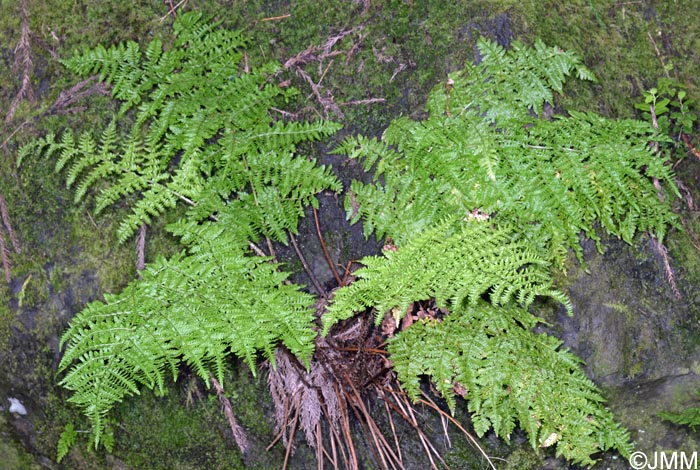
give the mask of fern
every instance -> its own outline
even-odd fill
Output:
[[[124,242],[142,225],[172,208],[181,200],[195,205],[199,199],[212,201],[209,179],[216,179],[217,194],[222,202],[254,190],[263,193],[257,203],[270,219],[261,216],[260,228],[266,235],[285,243],[285,230],[296,231],[300,208],[322,189],[340,190],[340,184],[328,171],[316,167],[314,162],[293,156],[296,144],[325,137],[339,129],[337,124],[327,122],[289,123],[273,120],[268,110],[279,100],[289,97],[295,90],[284,90],[268,81],[267,77],[279,68],[277,64],[269,63],[249,72],[239,71],[245,40],[239,32],[222,29],[204,21],[197,12],[179,16],[174,27],[178,39],[167,51],[158,39],[150,42],[143,53],[136,42],[86,50],[63,62],[68,69],[82,76],[98,73],[101,80],[112,85],[112,95],[123,104],[98,141],[86,133],[76,140],[69,129],[58,142],[52,133],[20,149],[19,162],[30,153],[58,154],[56,171],[67,168],[66,186],[76,186],[76,201],[101,182],[95,203],[98,213],[125,197],[132,201],[131,213],[122,219],[117,233],[120,242]],[[266,181],[257,180],[261,173],[248,172],[245,178],[232,179],[232,173],[246,165],[245,159],[295,161],[294,176],[308,175],[295,180],[295,189],[289,184],[278,194],[267,194],[276,183],[271,177]],[[117,135],[118,122],[131,127],[127,135]],[[198,211],[201,218],[211,215],[219,207],[208,205],[209,214]],[[133,109],[129,120],[124,116]]]
[[[657,138],[653,127],[640,121],[607,119],[591,113],[570,112],[568,117],[559,116],[552,121],[536,118],[544,102],[553,100],[552,91],[560,91],[565,77],[576,70],[580,78],[594,78],[575,56],[537,42],[533,50],[518,44],[508,53],[493,42],[482,40],[478,43],[484,60],[466,72],[453,74],[449,86],[435,87],[428,102],[429,118],[423,121],[400,118],[391,123],[380,142],[351,136],[335,151],[363,161],[366,168],[376,166],[375,181],[368,184],[353,182],[346,206],[353,220],[364,220],[366,235],[390,236],[399,244],[451,214],[466,214],[476,211],[515,225],[519,234],[540,248],[543,257],[564,268],[567,248],[573,250],[581,261],[580,232],[597,241],[596,226],[600,225],[609,233],[630,242],[636,233],[648,231],[662,241],[669,225],[677,225],[668,197],[678,194],[670,167],[652,153],[647,144]]]
[[[190,207],[183,218],[167,227],[187,248],[170,259],[159,258],[120,294],[107,294],[77,314],[60,341],[66,350],[59,365],[60,384],[73,392],[68,401],[79,407],[91,422],[94,445],[112,443],[108,430],[109,411],[118,403],[145,387],[163,394],[166,378],[177,379],[181,365],[186,364],[207,383],[212,375],[223,383],[225,361],[232,356],[242,358],[253,370],[260,354],[274,363],[274,349],[281,343],[304,363],[309,361],[314,349],[313,297],[286,281],[288,274],[269,258],[250,256],[249,245],[264,236],[285,243],[289,232],[295,233],[306,206],[317,205],[316,194],[327,189],[339,191],[342,185],[329,170],[295,151],[298,144],[319,139],[339,130],[338,124],[320,121],[307,123],[274,121],[269,111],[276,102],[295,92],[275,86],[268,78],[279,66],[271,63],[247,73],[239,68],[245,42],[240,33],[221,29],[194,13],[180,14],[174,26],[177,38],[168,50],[156,39],[143,51],[133,42],[109,48],[98,46],[63,62],[69,69],[83,76],[95,73],[112,86],[112,93],[122,106],[97,139],[87,132],[77,138],[67,129],[58,140],[52,133],[21,148],[18,160],[37,153],[56,160],[56,171],[65,171],[67,187],[75,187],[76,202],[96,190],[95,209],[98,213],[125,199],[131,206],[116,232],[122,243],[139,227],[185,200]],[[74,436],[66,434],[59,444],[59,457],[64,457]]]
[[[77,437],[77,433],[72,423],[68,423],[64,428],[60,436],[57,448],[57,462],[60,463],[75,442]]]
[[[494,305],[505,305],[514,300],[527,307],[537,295],[549,295],[563,302],[570,311],[571,305],[564,295],[552,288],[552,281],[548,271],[548,264],[522,242],[512,241],[512,234],[508,229],[496,228],[487,222],[473,220],[460,224],[451,219],[425,231],[394,252],[386,250],[383,257],[366,257],[362,260],[364,267],[355,273],[359,279],[349,286],[338,291],[323,318],[325,335],[333,324],[369,307],[375,308],[377,324],[388,311],[396,312],[395,319],[399,321],[413,302],[435,298],[441,308],[458,308],[464,305],[477,305],[486,294]]]
[[[230,354],[243,358],[255,372],[256,353],[260,352],[273,361],[273,351],[279,341],[302,360],[310,359],[316,334],[312,327],[312,311],[313,297],[300,291],[298,286],[284,284],[287,274],[277,270],[278,266],[264,258],[247,256],[243,247],[253,229],[242,224],[234,211],[223,211],[218,223],[208,222],[201,224],[181,222],[170,229],[189,244],[188,250],[168,260],[160,258],[146,269],[141,280],[132,283],[118,295],[106,294],[103,302],[93,302],[77,315],[60,341],[67,346],[58,371],[67,372],[59,384],[74,392],[69,401],[82,409],[93,424],[95,445],[99,443],[105,418],[112,407],[126,397],[138,394],[142,385],[162,393],[167,376],[177,379],[180,363],[186,363],[207,383],[211,373],[223,382],[224,363]]]
[[[696,407],[689,407],[678,413],[664,412],[659,413],[659,416],[663,419],[672,423],[679,425],[689,426],[695,432],[700,425],[700,408]]]
[[[537,41],[531,49],[517,42],[509,52],[484,38],[478,42],[482,62],[452,75],[447,83],[433,89],[427,104],[428,118],[418,122],[403,116],[393,121],[380,140],[349,136],[335,151],[361,162],[366,171],[374,170],[373,182],[353,182],[346,200],[347,217],[354,223],[362,219],[366,236],[390,237],[397,246],[380,257],[365,258],[356,283],[338,290],[323,318],[324,334],[339,321],[372,307],[379,322],[389,312],[398,323],[414,302],[434,299],[446,317],[424,320],[397,333],[388,343],[393,365],[410,396],[418,398],[420,377],[427,374],[453,409],[455,392],[466,397],[478,435],[491,429],[506,440],[517,425],[526,431],[533,447],[556,447],[556,454],[585,465],[593,465],[592,453],[613,448],[627,456],[631,451],[628,432],[614,422],[597,389],[580,370],[578,358],[559,348],[561,341],[531,332],[539,320],[525,310],[537,296],[551,296],[573,311],[566,296],[553,288],[550,267],[565,269],[569,249],[582,261],[581,233],[600,244],[599,228],[630,243],[638,232],[648,232],[662,241],[668,227],[677,225],[669,197],[678,194],[669,165],[651,152],[648,143],[658,138],[653,128],[640,121],[607,119],[592,113],[571,112],[551,120],[541,118],[545,103],[551,103],[570,75],[587,80],[595,79],[575,55]]]
[[[480,300],[475,304],[455,309],[441,321],[423,320],[391,339],[388,347],[394,367],[408,394],[415,399],[420,395],[420,375],[429,375],[436,387],[446,399],[451,408],[455,407],[454,394],[458,393],[467,398],[475,430],[480,437],[491,428],[499,436],[507,440],[517,425],[527,432],[531,446],[544,448],[556,445],[556,454],[576,463],[593,465],[592,453],[617,448],[624,456],[632,452],[628,432],[613,420],[612,414],[601,406],[603,399],[596,387],[579,368],[579,358],[559,349],[561,341],[545,334],[533,334],[530,329],[540,320],[521,308],[510,305],[498,307]]]

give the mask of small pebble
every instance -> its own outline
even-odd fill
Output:
[[[12,413],[16,413],[20,415],[26,415],[27,411],[23,404],[18,399],[10,397],[8,397],[10,404],[9,412]]]

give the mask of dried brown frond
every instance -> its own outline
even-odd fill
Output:
[[[12,228],[8,209],[5,201],[2,195],[0,193],[0,218],[3,222],[0,226],[0,258],[2,262],[5,278],[8,283],[11,281],[10,258],[9,248],[8,247],[3,233],[6,232],[15,252],[17,253],[21,253],[21,248],[18,240]]]
[[[20,38],[15,50],[15,58],[13,66],[14,71],[21,70],[22,83],[18,92],[11,103],[10,107],[5,119],[5,123],[10,123],[13,119],[17,107],[24,97],[31,102],[34,101],[34,97],[33,90],[31,86],[31,74],[33,62],[31,56],[31,48],[30,41],[31,31],[29,27],[29,19],[26,0],[21,0],[20,7]]]
[[[342,103],[337,103],[331,91],[326,90],[322,85],[322,81],[333,63],[335,57],[344,55],[346,65],[358,50],[365,36],[361,33],[364,27],[362,24],[341,32],[329,38],[322,45],[310,45],[304,50],[284,62],[283,69],[293,72],[307,83],[311,90],[310,98],[314,98],[321,106],[326,118],[333,114],[340,118],[344,116],[339,106],[345,106],[383,102],[384,98],[371,98],[359,100],[353,100]],[[343,38],[357,33],[357,38],[347,51],[334,49]],[[311,63],[318,63],[317,78],[313,78],[304,67]]]
[[[433,469],[448,467],[439,452],[423,430],[414,407],[401,387],[388,359],[384,344],[385,337],[374,325],[372,314],[368,312],[335,325],[327,337],[317,337],[316,350],[308,369],[284,348],[279,348],[275,355],[275,367],[270,369],[268,379],[274,405],[277,435],[270,447],[281,439],[286,449],[285,468],[293,449],[294,434],[298,430],[302,432],[308,445],[315,450],[320,469],[326,461],[335,469],[356,469],[360,466],[351,431],[353,423],[360,424],[377,468],[399,470],[406,469],[394,418],[399,417],[413,429]],[[371,404],[377,399],[382,402],[388,425],[380,426],[375,418],[376,413]],[[424,404],[437,411],[443,420],[447,421],[449,416],[426,397]]]
[[[98,76],[94,75],[84,80],[79,82],[68,90],[60,92],[55,102],[48,108],[48,113],[65,114],[69,114],[79,112],[85,109],[84,107],[71,107],[78,101],[90,95],[99,94],[107,96],[111,94],[107,85],[98,81]]]

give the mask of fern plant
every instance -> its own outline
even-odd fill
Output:
[[[366,170],[376,169],[374,183],[353,182],[346,206],[352,221],[364,220],[366,233],[392,237],[398,244],[450,214],[480,213],[516,224],[518,234],[538,247],[544,257],[564,268],[568,248],[582,261],[579,233],[599,241],[595,228],[598,223],[609,233],[631,242],[635,233],[647,231],[662,240],[669,225],[676,225],[676,218],[670,209],[667,194],[677,194],[671,168],[651,153],[646,144],[656,138],[655,130],[648,124],[639,121],[607,119],[594,114],[570,111],[568,117],[558,116],[552,121],[537,116],[545,102],[552,102],[552,91],[560,91],[567,76],[575,71],[581,79],[593,79],[592,75],[574,55],[536,43],[532,50],[516,43],[510,52],[483,38],[479,43],[483,62],[452,75],[446,85],[437,87],[431,93],[427,106],[429,117],[421,122],[402,117],[392,122],[380,141],[358,137],[348,138],[336,151],[362,161]]]
[[[520,307],[509,305],[497,309],[482,300],[474,304],[455,308],[442,321],[422,320],[391,339],[388,348],[395,369],[409,396],[415,399],[420,395],[420,376],[429,375],[437,390],[443,394],[451,408],[455,407],[454,394],[467,398],[475,431],[480,436],[492,428],[497,435],[507,440],[517,425],[525,431],[533,448],[546,448],[556,446],[556,455],[584,465],[593,465],[596,461],[590,456],[602,450],[616,449],[626,456],[632,451],[628,431],[614,421],[612,414],[600,404],[605,402],[599,391],[580,369],[580,360],[575,356],[559,349],[561,341],[545,334],[535,334],[531,330],[540,320]]]
[[[180,363],[187,363],[206,383],[212,373],[223,383],[224,363],[231,354],[244,359],[254,372],[257,351],[274,362],[273,350],[280,341],[295,355],[306,362],[310,358],[316,334],[312,327],[314,298],[293,284],[283,284],[288,274],[278,271],[278,265],[265,258],[246,256],[247,241],[254,229],[240,223],[235,210],[225,209],[217,222],[181,222],[170,229],[189,243],[188,250],[167,260],[162,258],[149,265],[140,281],[132,283],[118,295],[105,294],[104,301],[93,302],[77,315],[60,341],[67,346],[58,370],[67,372],[59,384],[74,392],[68,401],[80,407],[93,424],[95,444],[99,443],[105,417],[111,408],[126,396],[137,394],[141,385],[163,393],[167,375],[177,380]]]
[[[245,40],[239,32],[219,28],[201,18],[201,13],[180,14],[173,27],[177,38],[167,51],[159,39],[152,40],[144,51],[133,41],[106,49],[102,45],[78,54],[62,63],[71,71],[83,76],[98,73],[101,80],[112,85],[112,96],[122,102],[119,111],[97,140],[88,132],[76,138],[69,128],[59,139],[52,133],[25,146],[19,152],[18,165],[27,155],[41,153],[47,158],[56,157],[56,171],[66,170],[66,185],[75,188],[75,201],[80,201],[93,187],[98,190],[95,209],[97,214],[121,199],[130,199],[131,213],[123,218],[118,230],[118,239],[122,243],[142,225],[182,201],[199,206],[192,215],[202,219],[214,214],[233,197],[256,206],[256,225],[263,235],[285,242],[287,229],[296,232],[298,218],[306,205],[315,203],[314,194],[325,188],[340,189],[340,185],[327,169],[316,166],[312,160],[295,157],[295,144],[329,135],[340,128],[337,124],[320,121],[309,123],[274,121],[270,109],[280,100],[288,99],[294,90],[285,90],[268,79],[280,66],[271,62],[253,70],[244,70],[242,63]]]
[[[391,314],[398,326],[416,302],[434,298],[443,315],[407,321],[389,341],[388,351],[400,379],[413,399],[418,397],[420,376],[427,375],[453,408],[455,393],[467,398],[478,436],[493,428],[496,434],[507,439],[517,424],[526,431],[533,447],[556,447],[556,454],[585,465],[594,464],[593,453],[612,448],[627,456],[631,451],[628,432],[615,423],[595,385],[584,376],[575,357],[560,348],[560,340],[531,331],[540,320],[525,310],[537,295],[552,296],[573,311],[567,298],[551,286],[550,267],[565,269],[569,249],[582,261],[581,233],[596,241],[600,250],[599,228],[630,243],[638,232],[647,232],[662,240],[669,226],[678,224],[670,206],[670,196],[678,194],[670,167],[650,150],[649,143],[659,138],[651,126],[640,121],[607,119],[592,113],[572,112],[549,120],[542,116],[545,104],[553,102],[553,92],[562,92],[565,79],[573,73],[585,80],[595,79],[576,56],[537,41],[531,49],[517,42],[509,51],[484,38],[478,44],[482,61],[450,76],[448,82],[433,89],[427,104],[428,118],[419,122],[403,116],[393,121],[380,140],[360,136],[347,138],[336,151],[360,162],[375,175],[372,183],[353,182],[345,202],[350,221],[363,221],[365,233],[393,239],[383,257],[365,258],[356,283],[338,290],[323,320],[326,333],[334,324],[368,308],[375,309],[377,324]]]
[[[167,50],[159,40],[152,40],[143,53],[136,42],[87,50],[63,62],[69,70],[85,76],[95,73],[112,86],[112,94],[122,106],[97,139],[88,133],[76,138],[70,129],[59,138],[51,133],[21,148],[18,162],[33,153],[56,159],[56,171],[66,170],[66,184],[75,188],[76,202],[94,191],[97,213],[123,199],[131,208],[118,227],[118,240],[125,241],[138,227],[184,200],[190,208],[183,218],[167,227],[187,248],[170,259],[159,258],[120,294],[106,294],[102,301],[93,302],[75,316],[60,342],[66,349],[59,366],[62,386],[73,392],[69,401],[82,409],[92,425],[94,446],[104,442],[109,411],[126,397],[138,394],[144,386],[162,393],[168,376],[177,379],[180,364],[188,364],[208,385],[211,375],[223,383],[224,362],[232,355],[243,359],[254,369],[258,353],[274,362],[273,350],[281,343],[304,363],[314,350],[313,297],[286,281],[287,276],[270,257],[252,256],[249,247],[263,236],[286,244],[288,232],[295,233],[305,207],[318,204],[314,195],[325,189],[337,191],[342,187],[330,170],[295,152],[297,144],[327,136],[340,127],[331,122],[285,122],[273,119],[271,108],[295,92],[274,84],[272,74],[279,67],[273,62],[252,70],[242,64],[245,41],[240,33],[219,28],[196,13],[179,14],[173,26],[177,38]],[[58,446],[61,459],[76,437],[67,430]]]

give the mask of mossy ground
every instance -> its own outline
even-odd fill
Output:
[[[516,38],[528,42],[537,37],[568,50],[577,51],[600,79],[594,84],[571,82],[557,104],[558,109],[594,110],[613,117],[634,117],[633,102],[664,73],[664,65],[673,64],[670,74],[688,87],[689,96],[698,96],[700,23],[695,20],[695,2],[617,2],[610,0],[578,0],[567,2],[461,0],[453,2],[411,0],[302,2],[218,1],[191,2],[187,6],[221,19],[226,26],[244,29],[251,37],[249,53],[252,64],[272,58],[282,61],[339,33],[357,28],[334,47],[343,53],[305,68],[341,108],[343,116],[329,116],[346,124],[346,131],[377,135],[399,114],[421,117],[427,92],[450,73],[475,59],[475,40],[482,34],[505,44]],[[54,459],[57,438],[65,422],[81,422],[74,409],[65,406],[66,395],[55,386],[55,369],[59,356],[58,337],[73,314],[105,292],[118,290],[135,277],[133,243],[115,244],[115,216],[92,216],[90,201],[77,206],[50,162],[31,158],[18,170],[14,165],[17,147],[33,136],[70,127],[78,131],[101,126],[115,109],[109,98],[94,96],[88,99],[85,110],[70,115],[47,115],[43,113],[61,92],[77,82],[52,57],[52,52],[66,58],[76,49],[131,39],[144,42],[155,36],[168,38],[170,21],[165,4],[159,0],[127,2],[26,1],[32,30],[32,85],[38,100],[20,104],[13,121],[0,129],[0,191],[9,206],[12,223],[23,249],[21,254],[11,253],[13,281],[0,289],[0,398],[19,396],[31,411],[27,419],[4,415],[0,421],[0,461],[25,469]],[[205,392],[203,401],[186,408],[187,387],[173,386],[167,397],[160,399],[148,394],[124,403],[115,417],[117,440],[114,457],[76,446],[68,458],[71,468],[140,468],[155,461],[176,469],[193,459],[209,468],[238,468],[242,458],[233,450],[214,396]],[[13,51],[19,37],[20,2],[0,2],[0,109],[7,109],[19,87],[19,73],[12,70]],[[248,431],[262,441],[272,436],[258,399],[266,385],[243,372],[231,376],[229,388],[239,418]],[[671,252],[688,287],[700,281],[696,255],[689,236],[677,233],[668,238]],[[288,78],[303,91],[289,109],[305,109],[310,115],[326,113],[300,77],[285,71],[280,80]],[[147,254],[172,252],[174,245],[162,230],[163,220],[150,231]],[[510,468],[539,468],[542,456],[528,450],[516,450],[509,460]],[[642,343],[628,350],[627,375],[644,376]],[[684,316],[685,341],[692,341],[700,320],[696,313]],[[259,468],[278,467],[281,457],[278,445],[266,461],[250,464]],[[456,469],[467,457],[458,449],[448,456]],[[346,106],[346,102],[383,97],[382,103]],[[683,213],[691,228],[700,227],[694,211]],[[682,178],[693,179],[698,171],[689,167]],[[610,315],[630,316],[611,307]],[[348,247],[336,247],[349,255]]]

